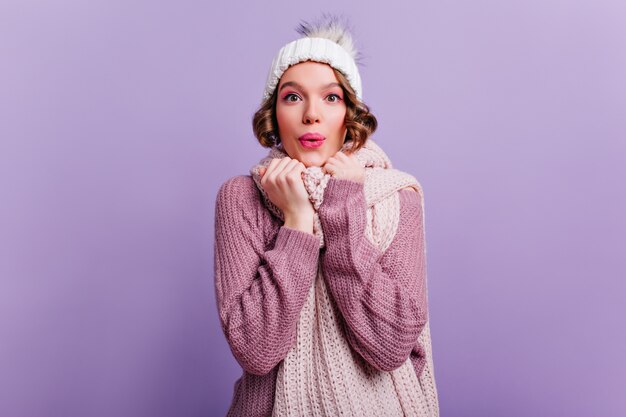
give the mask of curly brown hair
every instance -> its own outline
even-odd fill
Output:
[[[352,145],[349,151],[353,152],[363,147],[368,137],[375,132],[378,123],[376,118],[370,111],[367,105],[357,98],[356,94],[343,74],[339,71],[331,67],[344,92],[344,99],[346,106],[346,110],[345,123],[347,131],[345,141],[352,140]],[[263,102],[259,109],[255,112],[252,122],[254,134],[257,139],[262,146],[269,148],[281,142],[278,136],[278,125],[276,117],[276,106],[278,85],[271,96]]]

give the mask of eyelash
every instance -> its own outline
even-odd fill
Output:
[[[340,101],[343,99],[337,94],[334,93],[330,94],[326,97],[334,96],[338,99],[331,103],[335,103]],[[297,96],[297,95],[293,93],[290,93],[286,95],[285,94],[284,101],[291,102],[289,101],[294,102],[291,100],[289,100],[289,97],[292,96]]]

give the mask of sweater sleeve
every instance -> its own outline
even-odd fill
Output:
[[[420,195],[412,190],[400,190],[400,218],[396,236],[384,253],[371,243],[365,234],[366,219],[366,205],[363,184],[355,181],[331,178],[324,194],[324,200],[318,211],[324,232],[326,247],[322,252],[322,266],[325,278],[345,322],[348,342],[366,361],[379,370],[390,371],[401,366],[418,344],[418,337],[427,322],[427,301],[425,277],[426,272],[424,234],[422,223],[423,216]]]
[[[230,179],[221,186],[216,197],[214,263],[216,299],[222,328],[234,356],[243,369],[252,374],[262,375],[269,373],[286,355],[295,342],[297,321],[317,273],[319,254],[319,238],[312,234],[281,226],[272,247],[266,248],[263,237],[262,219],[265,215],[257,188],[250,177],[240,176]]]

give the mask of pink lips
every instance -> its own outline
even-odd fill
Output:
[[[321,146],[324,142],[325,138],[324,136],[318,133],[306,133],[301,136],[298,139],[303,147],[308,148],[317,148]]]

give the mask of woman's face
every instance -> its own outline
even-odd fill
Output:
[[[276,114],[280,139],[287,154],[293,159],[297,159],[307,167],[314,166],[322,167],[328,158],[332,156],[340,150],[344,142],[347,131],[345,125],[346,105],[344,101],[344,93],[331,67],[327,64],[311,61],[305,61],[289,67],[283,74],[277,87]],[[305,134],[311,134],[307,140]]]

